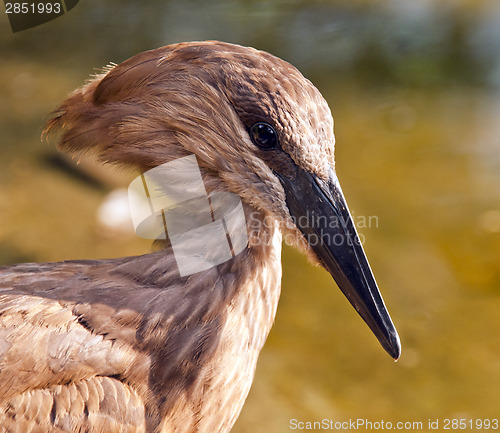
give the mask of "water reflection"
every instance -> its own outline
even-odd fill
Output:
[[[476,83],[498,84],[499,59],[491,53],[498,53],[500,45],[500,8],[495,0],[473,2],[468,5],[430,0],[415,2],[391,0],[366,3],[341,1],[324,2],[292,1],[221,1],[172,0],[165,2],[149,2],[147,6],[131,1],[112,0],[104,3],[78,4],[78,10],[44,26],[12,36],[6,28],[2,33],[2,42],[8,56],[29,55],[41,61],[53,61],[57,59],[68,65],[89,65],[88,59],[121,61],[141,50],[177,41],[203,39],[220,39],[261,47],[286,58],[308,74],[317,70],[346,71],[369,79],[408,84],[425,84],[461,80]]]

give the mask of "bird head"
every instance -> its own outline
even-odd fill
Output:
[[[48,123],[48,129],[61,126],[64,130],[59,147],[72,152],[96,151],[103,161],[135,166],[142,172],[184,156],[195,154],[208,190],[224,190],[237,194],[246,206],[277,222],[287,241],[305,251],[331,274],[342,291],[390,355],[397,359],[400,353],[399,338],[385,306],[362,247],[335,172],[333,120],[328,104],[314,85],[290,64],[265,52],[232,44],[211,41],[175,44],[139,54],[120,64],[111,67],[68,97]]]

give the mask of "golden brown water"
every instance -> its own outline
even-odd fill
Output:
[[[13,35],[2,26],[2,43],[6,48],[0,67],[0,261],[3,265],[16,262],[111,257],[148,252],[149,242],[127,235],[112,235],[97,223],[96,210],[110,189],[108,182],[103,185],[74,176],[54,160],[55,149],[38,139],[47,113],[96,68],[111,60],[120,61],[141,50],[178,40],[218,38],[268,49],[306,69],[325,96],[334,112],[337,141],[337,170],[343,189],[365,241],[365,248],[388,307],[401,336],[403,348],[401,359],[395,363],[388,357],[325,272],[308,264],[303,256],[285,246],[282,297],[275,326],[260,359],[253,389],[234,431],[238,433],[290,432],[290,420],[305,421],[364,419],[371,421],[422,421],[423,431],[429,431],[428,420],[440,419],[442,429],[446,418],[480,419],[499,417],[500,385],[500,185],[500,96],[497,88],[473,81],[475,65],[460,51],[446,51],[452,66],[434,61],[425,48],[391,64],[391,76],[375,61],[335,71],[327,54],[342,32],[352,35],[341,40],[354,43],[360,23],[352,18],[364,11],[361,6],[331,15],[308,4],[267,2],[247,4],[227,3],[190,4],[192,14],[182,2],[168,2],[162,22],[148,8],[135,16],[128,1],[127,32],[107,7],[81,4],[66,16],[39,28]],[[315,53],[326,62],[312,65],[304,52]],[[173,25],[179,15],[193,25],[181,27]],[[282,20],[293,18],[302,24],[288,29]],[[61,63],[50,48],[61,42]],[[398,28],[382,36],[391,41],[398,38]],[[93,27],[77,26],[82,15]],[[117,181],[126,184],[127,174],[116,174]],[[437,55],[450,46],[437,44]],[[489,57],[498,59],[500,54],[492,48]],[[466,18],[471,8],[458,11]],[[148,28],[163,29],[157,36]],[[105,44],[95,42],[104,34]]]

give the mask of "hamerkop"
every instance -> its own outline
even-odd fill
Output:
[[[290,64],[263,51],[212,41],[175,44],[142,53],[99,75],[67,97],[48,123],[47,130],[62,130],[59,148],[73,153],[94,152],[104,162],[135,167],[141,173],[183,157],[194,155],[207,192],[227,192],[239,196],[246,221],[248,245],[231,259],[185,276],[179,270],[171,242],[163,240],[163,247],[147,255],[112,259],[23,264],[0,268],[0,432],[196,432],[205,433],[228,432],[237,419],[249,391],[259,355],[273,323],[280,293],[282,238],[298,247],[328,272],[385,349],[396,360],[400,354],[399,338],[383,301],[360,242],[335,173],[333,121],[329,107],[319,91]]]

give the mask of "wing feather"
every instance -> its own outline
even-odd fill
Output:
[[[19,265],[0,269],[0,432],[44,433],[81,432],[124,432],[137,433],[146,431],[145,402],[133,385],[120,379],[128,376],[140,357],[133,343],[133,329],[137,322],[138,313],[127,309],[114,309],[107,305],[95,303],[93,293],[84,293],[88,284],[90,263],[66,263]],[[121,332],[110,335],[102,329],[111,329],[118,323],[115,328]],[[81,298],[90,298],[91,302],[82,302]]]
[[[131,387],[113,378],[98,376],[75,383],[51,386],[43,389],[33,389],[7,399],[0,407],[0,432],[39,433],[99,432],[116,433],[146,433],[146,421],[143,401]]]

